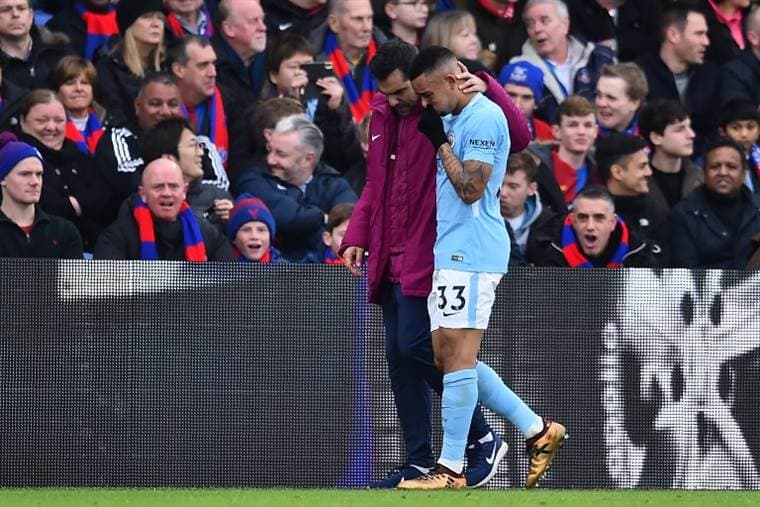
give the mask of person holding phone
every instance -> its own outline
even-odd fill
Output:
[[[333,73],[331,67],[331,62],[314,62],[314,49],[307,39],[298,34],[285,34],[272,46],[267,59],[267,82],[262,90],[262,99],[277,97],[293,97],[303,104],[307,117],[321,129],[326,139],[324,159],[332,166],[342,173],[357,165],[363,158],[360,141],[345,97],[343,87]]]

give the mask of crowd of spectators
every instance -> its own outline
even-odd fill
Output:
[[[533,141],[526,150],[511,156],[500,194],[502,213],[513,242],[514,265],[589,267],[645,266],[746,269],[760,240],[760,7],[752,0],[0,0],[0,132],[0,186],[0,256],[117,259],[164,259],[339,263],[340,241],[365,184],[371,102],[379,87],[369,65],[379,45],[396,37],[417,46],[448,46],[472,74],[487,72],[500,83],[525,116]]]

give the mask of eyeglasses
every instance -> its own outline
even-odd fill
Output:
[[[418,10],[422,10],[424,8],[430,9],[430,8],[434,1],[430,0],[398,0],[394,2],[397,5],[404,5],[412,7]]]

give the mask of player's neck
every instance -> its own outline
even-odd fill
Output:
[[[460,92],[457,104],[455,108],[452,112],[452,114],[456,115],[460,114],[465,107],[478,95],[474,93],[465,94]]]

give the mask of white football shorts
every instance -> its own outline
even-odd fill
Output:
[[[503,275],[502,273],[487,273],[469,272],[446,269],[434,270],[432,290],[428,298],[428,308],[431,324],[431,332],[439,328],[460,329],[487,329],[495,297],[495,291]]]

